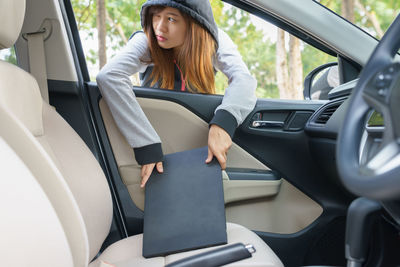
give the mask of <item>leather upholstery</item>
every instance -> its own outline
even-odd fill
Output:
[[[25,12],[25,0],[1,0],[0,3],[0,49],[9,48],[14,44],[18,37],[23,23]]]
[[[33,175],[24,163],[0,135],[0,168],[2,172],[2,176],[0,180],[0,193],[1,197],[0,206],[1,214],[2,218],[0,222],[0,240],[1,262],[2,266],[49,266],[73,267],[72,254],[61,223],[46,195]],[[37,242],[38,237],[40,237],[41,243]]]
[[[42,189],[61,223],[65,237],[70,245],[71,252],[73,257],[73,266],[86,266],[88,262],[88,243],[85,225],[77,204],[63,177],[56,167],[51,159],[43,148],[27,128],[11,113],[0,104],[0,136],[13,150],[23,162]],[[30,236],[31,226],[28,220],[22,221],[17,220],[12,227],[8,227],[0,228],[2,231],[1,236],[10,235],[10,238],[2,239],[7,241],[7,247],[5,250],[1,249],[2,254],[12,255],[16,250],[20,258],[20,252],[24,251],[24,259],[30,255],[37,253],[38,257],[47,257],[50,259],[52,250],[47,249],[43,254],[42,249],[47,245],[37,241],[39,240],[45,242],[46,239],[40,235],[41,228],[34,229],[32,224],[32,232],[36,231],[38,235]],[[49,261],[49,265],[43,264],[34,264],[34,257],[30,264],[23,265],[13,264],[5,264],[2,257],[2,265],[7,266],[59,266]],[[25,212],[21,209],[15,209],[12,218],[27,216],[29,211]],[[57,239],[57,233],[55,230],[51,246],[55,247],[59,246],[58,242],[62,241]],[[47,234],[51,235],[51,226],[46,226],[52,222],[50,220],[44,223]],[[25,207],[30,207],[27,196],[20,196],[19,201],[26,202]],[[2,177],[6,177],[5,180],[13,178],[2,168]],[[0,194],[3,203],[9,207],[17,203],[8,203],[3,200],[4,194]],[[19,242],[18,239],[20,233],[25,234],[26,240]],[[20,182],[18,186],[23,187],[28,186],[28,182]],[[4,188],[9,192],[17,194],[19,192],[9,188]],[[14,170],[15,174],[19,172],[19,168],[15,165]],[[17,227],[17,223],[26,224],[25,226]],[[37,210],[36,216],[40,217],[41,213]],[[70,244],[79,244],[79,246],[73,246]],[[6,218],[8,218],[7,214],[2,214]],[[41,208],[38,205],[34,210]],[[24,249],[25,243],[29,245]],[[30,194],[29,191],[23,194]],[[36,221],[40,221],[37,217]]]
[[[0,103],[21,121],[24,126],[35,136],[40,136],[44,134],[42,118],[42,100],[38,86],[34,78],[28,73],[27,73],[16,66],[0,60]]]
[[[89,243],[89,260],[96,256],[100,249],[102,244],[107,236],[111,225],[112,217],[112,204],[110,190],[105,176],[96,159],[83,141],[79,136],[59,114],[51,107],[47,103],[43,102],[43,112],[44,134],[39,140],[42,145],[47,141],[48,147],[44,146],[62,174],[75,198],[83,217],[86,227]]]
[[[65,180],[64,185],[56,185],[68,187],[77,203],[85,226],[84,233],[89,243],[89,254],[86,259],[87,263],[96,256],[110,229],[112,217],[112,204],[109,188],[103,172],[93,155],[82,140],[55,110],[42,100],[36,80],[29,74],[14,65],[0,61],[0,107],[13,116],[18,123],[35,137],[47,154],[48,159],[58,170],[63,180]],[[43,181],[45,188],[55,186],[51,180]],[[87,249],[83,241],[80,248]],[[51,200],[56,201],[57,196]],[[65,211],[60,210],[60,215]]]
[[[166,257],[158,257],[146,259],[142,256],[142,241],[143,235],[135,235],[113,244],[102,253],[99,258],[92,262],[88,267],[99,267],[102,261],[120,267],[136,266],[151,267],[160,267],[178,260],[184,258],[223,246],[218,246],[170,255]],[[280,260],[270,248],[255,234],[242,226],[231,223],[227,223],[228,244],[231,244],[241,242],[245,244],[252,244],[258,252],[254,253],[251,258],[229,264],[226,266],[239,267],[249,267],[253,266],[256,267],[279,266],[283,266]]]

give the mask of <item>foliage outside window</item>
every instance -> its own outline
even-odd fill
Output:
[[[358,26],[376,38],[380,40],[388,28],[399,12],[400,8],[400,1],[396,0],[382,0],[378,1],[374,0],[319,0],[318,2],[335,12],[354,24]]]
[[[304,77],[312,70],[318,66],[328,62],[336,61],[336,59],[316,49],[270,24],[244,11],[218,0],[211,0],[214,16],[218,26],[228,33],[236,45],[251,73],[258,81],[256,92],[257,97],[264,98],[303,99],[303,85]],[[75,14],[92,80],[94,79],[99,69],[105,64],[106,60],[113,57],[127,41],[132,33],[141,29],[140,20],[140,7],[146,0],[121,0],[109,1],[99,0],[72,0]],[[219,71],[216,76],[216,90],[218,94],[223,94],[227,84],[227,78]],[[134,83],[139,84],[138,76],[132,78]],[[105,36],[105,39],[99,41],[97,36]]]
[[[17,62],[15,49],[14,47],[10,47],[12,48],[0,50],[0,60],[3,60],[10,63],[17,65]]]

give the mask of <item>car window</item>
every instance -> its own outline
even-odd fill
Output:
[[[303,99],[303,84],[305,76],[315,68],[325,63],[338,61],[335,58],[307,44],[269,23],[247,12],[221,1],[211,0],[214,16],[218,26],[228,34],[236,45],[251,73],[257,80],[258,84],[255,95],[259,98]],[[139,12],[141,5],[146,1],[124,0],[106,1],[105,11],[103,13],[106,24],[105,31],[105,39],[99,42],[97,26],[97,16],[96,1],[88,0],[71,0],[73,7],[85,54],[91,80],[94,80],[100,68],[122,48],[131,34],[136,31],[141,29]],[[218,71],[215,82],[217,94],[223,94],[228,84],[227,77]],[[132,79],[133,83],[139,85],[138,75],[134,75]],[[105,51],[100,55],[98,51]]]
[[[0,60],[3,60],[10,63],[17,65],[16,53],[15,50],[14,45],[13,47],[6,49],[0,50]]]
[[[103,1],[87,0],[71,0],[72,5],[82,44],[88,68],[90,78],[93,82],[96,76],[103,65],[117,53],[127,42],[132,33],[141,29],[140,18],[140,12],[141,5],[147,0],[111,0],[105,1],[105,7],[102,12],[98,16],[97,3]],[[105,28],[103,27],[98,31],[97,21],[99,16],[103,17],[105,24]],[[134,84],[138,83],[139,79],[136,74],[132,79]],[[99,36],[98,32],[103,32],[104,40],[99,40]],[[103,51],[99,54],[99,50]]]
[[[313,47],[284,31],[272,24],[247,12],[221,1],[214,1],[213,6],[214,16],[219,27],[227,32],[237,46],[252,75],[257,79],[258,85],[256,91],[257,98],[303,99],[303,84],[305,76],[314,69],[319,66],[329,62],[336,62],[337,59]],[[217,92],[222,94],[227,85],[227,81],[225,76],[219,73],[217,76]]]

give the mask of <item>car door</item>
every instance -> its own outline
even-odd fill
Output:
[[[350,198],[337,182],[332,159],[334,152],[334,142],[315,145],[329,161],[316,162],[310,147],[308,135],[304,131],[305,124],[314,112],[327,102],[260,98],[252,112],[237,130],[233,139],[233,145],[228,154],[227,169],[222,173],[227,221],[243,225],[257,232],[288,265],[322,263],[340,264],[343,254],[345,211]],[[222,95],[204,95],[135,86],[133,90],[143,110],[162,140],[163,151],[167,154],[191,149],[207,145],[208,125],[216,108],[222,101]],[[102,144],[105,160],[109,168],[111,181],[116,186],[116,194],[119,198],[125,228],[128,235],[141,232],[144,203],[144,189],[140,188],[140,165],[135,161],[132,149],[119,131],[111,114],[95,83],[91,82],[86,84],[94,119]],[[324,162],[328,162],[328,170],[324,170]],[[324,248],[329,243],[330,249]]]
[[[257,232],[274,250],[282,258],[291,259],[287,262],[296,264],[309,257],[309,262],[317,262],[323,257],[340,258],[344,236],[344,216],[349,198],[334,178],[335,174],[326,171],[314,159],[310,150],[307,136],[303,130],[308,118],[323,104],[318,101],[305,103],[301,102],[259,99],[254,110],[236,132],[228,155],[227,168],[223,173],[223,182],[227,221],[243,225]],[[193,94],[154,89],[135,87],[134,91],[142,108],[162,140],[164,153],[172,153],[191,149],[207,145],[208,125],[215,109],[222,102],[222,96]],[[135,160],[132,149],[119,131],[107,106],[94,83],[87,84],[95,122],[101,137],[105,159],[109,168],[110,176],[120,200],[121,210],[128,235],[141,232],[144,203],[144,189],[140,188],[140,167]],[[322,143],[315,146],[322,151],[334,153],[333,143]],[[253,125],[260,120],[260,112],[263,120],[271,124],[260,128]],[[320,246],[329,242],[333,249],[330,256]],[[321,253],[310,252],[310,247],[304,246],[305,242],[313,246],[313,250]],[[321,153],[323,157],[332,157],[332,154]],[[296,257],[290,254],[296,248]]]
[[[312,115],[328,101],[310,100],[270,99],[260,97],[253,111],[238,128],[233,139],[233,144],[228,154],[227,169],[222,172],[227,221],[243,225],[254,231],[270,246],[286,265],[293,266],[304,264],[344,264],[343,247],[346,208],[352,198],[337,181],[337,176],[334,166],[334,140],[311,138],[303,129]],[[76,130],[95,154],[107,176],[113,196],[114,210],[114,219],[111,233],[107,242],[110,243],[121,238],[142,232],[144,200],[144,189],[140,189],[140,167],[134,159],[133,151],[119,131],[95,82],[91,81],[71,2],[66,0],[58,6],[56,0],[46,7],[46,1],[27,1],[27,11],[37,15],[24,21],[23,32],[31,32],[40,26],[41,18],[51,17],[53,27],[52,35],[45,47],[49,71],[48,84],[51,103],[57,110]],[[205,95],[134,86],[133,90],[142,108],[162,140],[163,150],[166,154],[182,151],[207,145],[208,125],[216,108],[222,101],[223,95]],[[301,31],[277,19],[266,12],[244,3],[235,3],[238,7],[265,19],[300,37],[304,37]],[[17,45],[18,58],[23,67],[29,69],[26,43],[21,37]],[[330,53],[336,54],[311,37],[308,42]]]

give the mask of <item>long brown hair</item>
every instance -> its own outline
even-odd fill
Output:
[[[164,6],[152,6],[146,10],[144,25],[144,31],[148,38],[150,54],[151,58],[149,63],[154,63],[154,67],[150,77],[152,79],[151,86],[153,86],[158,80],[161,88],[169,89],[173,89],[175,80],[174,73],[174,59],[180,68],[184,77],[186,77],[186,87],[191,92],[215,94],[215,83],[214,70],[212,60],[216,50],[216,43],[210,33],[196,21],[184,12],[181,13],[188,25],[185,40],[178,54],[174,57],[173,49],[164,49],[159,46],[156,39],[152,24],[152,18],[154,14],[161,12]]]

